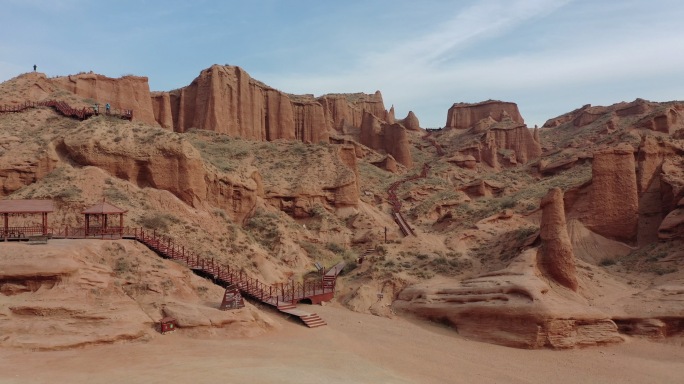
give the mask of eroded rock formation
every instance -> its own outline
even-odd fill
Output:
[[[353,213],[358,206],[360,193],[359,188],[359,176],[354,145],[343,144],[324,148],[319,148],[319,152],[315,154],[316,162],[306,161],[306,166],[300,167],[287,176],[271,173],[264,181],[264,197],[269,204],[296,218],[307,218],[315,215],[317,205],[335,212],[343,216],[349,213]]]
[[[328,141],[328,126],[322,105],[309,95],[297,96],[285,94],[251,78],[244,70],[238,67],[215,65],[203,71],[189,86],[166,93],[157,93],[153,96],[157,121],[163,126],[171,122],[175,132],[184,132],[191,128],[205,129],[248,139],[261,141],[283,139],[316,143]]]
[[[419,121],[417,117],[414,113],[413,111],[409,111],[409,112],[406,118],[401,121],[402,125],[404,125],[407,129],[412,131],[416,131],[420,130],[420,125]]]
[[[60,87],[81,97],[93,99],[100,104],[100,110],[104,112],[104,106],[107,102],[115,109],[128,109],[134,111],[133,119],[148,124],[157,125],[153,108],[148,81],[148,77],[142,77],[129,75],[118,78],[110,78],[102,75],[89,73],[85,74],[72,75],[50,79]]]
[[[571,242],[568,235],[565,216],[562,190],[558,188],[552,188],[541,201],[542,215],[540,227],[542,232],[540,234],[542,243],[537,256],[537,260],[540,269],[547,277],[572,290],[577,291],[579,285],[577,280],[574,256]]]
[[[316,99],[323,105],[326,119],[331,123],[332,127],[338,131],[343,132],[349,128],[360,128],[363,122],[364,114],[367,112],[388,123],[394,123],[394,112],[392,108],[390,111],[385,110],[384,102],[380,91],[377,91],[373,94],[356,93],[344,94],[327,94]]]
[[[205,165],[200,155],[194,147],[184,140],[162,139],[158,138],[142,146],[135,144],[136,138],[131,134],[118,142],[97,140],[83,135],[70,135],[65,137],[60,147],[65,157],[80,165],[87,165],[99,167],[114,176],[131,182],[142,188],[149,187],[169,191],[186,203],[196,207],[205,204],[223,209],[237,222],[243,221],[255,208],[257,196],[257,181],[252,179],[241,180],[218,171]]]
[[[586,225],[592,230],[604,236],[625,241],[633,241],[637,233],[639,206],[639,201],[634,150],[629,144],[624,144],[614,148],[595,153],[592,168],[592,182],[590,194],[590,213]]]
[[[483,119],[491,118],[496,121],[499,122],[508,117],[518,124],[524,124],[524,121],[515,103],[491,100],[473,104],[467,103],[456,103],[449,109],[445,128],[466,129],[471,127]]]
[[[393,124],[389,124],[385,123],[369,112],[365,112],[364,114],[360,132],[360,142],[365,145],[375,150],[383,151],[391,155],[398,162],[407,167],[411,167],[413,163],[410,151],[410,147],[406,130],[403,125],[397,123]]]

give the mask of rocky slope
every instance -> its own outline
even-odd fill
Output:
[[[83,225],[82,209],[104,199],[128,210],[125,225],[140,226],[178,238],[195,249],[272,284],[311,278],[315,261],[328,266],[345,259],[350,264],[338,284],[337,301],[353,310],[391,317],[401,310],[453,325],[459,334],[495,343],[528,348],[566,348],[613,343],[632,336],[662,338],[682,334],[684,267],[682,216],[684,196],[684,134],[680,124],[681,102],[657,103],[642,100],[605,107],[585,107],[550,120],[542,129],[528,129],[514,103],[489,101],[476,104],[456,104],[448,113],[449,128],[426,135],[414,114],[400,120],[385,109],[381,94],[326,95],[321,97],[288,95],[258,82],[237,67],[212,66],[186,88],[150,96],[152,122],[143,121],[137,113],[132,123],[101,115],[82,122],[62,117],[47,107],[0,115],[0,193],[6,198],[49,198],[57,205],[49,223],[57,227]],[[39,74],[25,74],[0,85],[0,102],[14,104],[51,98],[85,108],[102,96],[146,108],[136,95],[144,80],[125,77],[125,82],[86,73],[53,81]],[[5,300],[31,297],[35,279],[26,276],[60,275],[61,281],[73,281],[81,268],[68,268],[62,271],[31,270],[19,278],[7,277],[2,289]],[[122,305],[132,322],[113,323],[110,340],[145,337],[139,311]],[[215,323],[200,302],[213,299],[190,295],[171,314],[192,314],[186,325]],[[112,263],[112,252],[98,246],[88,247],[93,259],[60,260],[55,266]],[[403,236],[391,215],[397,201],[417,236]],[[4,311],[4,325],[14,330],[21,318],[39,310]],[[92,311],[69,306],[49,323]],[[12,222],[31,222],[31,217],[11,217]],[[11,268],[20,261],[13,257],[6,265]],[[15,338],[11,345],[29,345]],[[126,254],[138,252],[125,244]],[[117,333],[123,326],[134,333]],[[160,271],[175,276],[170,267]],[[103,301],[120,299],[108,294]]]

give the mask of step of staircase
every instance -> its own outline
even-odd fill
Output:
[[[327,325],[327,323],[316,314],[314,313],[313,313],[306,316],[300,316],[300,317],[307,327],[312,328],[323,326]]]
[[[324,326],[328,324],[322,319],[317,314],[302,310],[297,307],[293,304],[286,304],[278,307],[279,310],[284,313],[299,317],[304,323],[307,327],[312,328]]]
[[[282,303],[277,306],[278,310],[282,311],[295,309],[297,308],[295,304],[289,303]]]

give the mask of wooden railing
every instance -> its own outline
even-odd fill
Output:
[[[7,227],[6,231],[5,228],[0,228],[0,237],[13,239],[16,238],[26,238],[27,236],[40,235],[44,234],[44,228],[41,226],[15,226],[11,227]]]
[[[225,263],[221,263],[213,258],[205,258],[187,249],[182,245],[177,244],[172,238],[158,234],[154,231],[146,231],[141,228],[132,229],[126,228],[124,232],[124,237],[133,238],[156,252],[163,257],[184,263],[190,268],[198,271],[203,275],[212,279],[218,284],[224,286],[234,285],[240,290],[242,294],[253,298],[267,304],[277,307],[283,304],[294,304],[302,300],[315,296],[334,293],[335,287],[335,281],[326,284],[323,280],[300,283],[291,282],[286,284],[268,285],[246,274],[243,269],[236,269]]]
[[[292,282],[285,284],[268,285],[255,278],[248,276],[243,269],[237,269],[215,259],[202,257],[171,238],[142,228],[120,227],[89,227],[87,234],[84,227],[71,227],[67,226],[62,228],[49,228],[47,237],[55,239],[88,239],[93,238],[116,239],[124,238],[133,239],[143,244],[164,258],[180,262],[204,276],[210,278],[216,283],[225,287],[234,285],[245,295],[270,305],[277,307],[283,304],[295,304],[301,300],[321,295],[329,295],[334,294],[336,278],[339,273],[337,269],[333,268],[320,280],[301,283],[297,282]],[[19,239],[26,239],[31,235],[43,235],[43,227],[31,227],[8,227],[7,232],[0,231],[4,238]]]
[[[32,102],[26,102],[22,104],[14,105],[0,105],[0,113],[18,113],[30,108],[43,107],[50,107],[54,109],[59,113],[67,117],[75,118],[80,120],[84,120],[92,116],[102,114],[112,116],[126,120],[133,120],[133,110],[125,109],[113,109],[107,110],[103,107],[104,111],[101,111],[99,106],[97,109],[93,107],[74,108],[62,101],[48,100],[50,101]]]
[[[415,174],[407,178],[395,182],[390,185],[387,191],[388,195],[388,199],[393,211],[393,216],[396,222],[405,236],[411,235],[415,236],[415,232],[413,230],[408,224],[401,213],[402,202],[397,195],[397,189],[404,183],[416,180],[422,178],[426,178],[431,168],[428,163],[424,163],[423,167],[420,174]]]

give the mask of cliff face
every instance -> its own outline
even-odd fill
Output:
[[[626,145],[622,145],[615,148],[595,153],[592,168],[592,182],[590,194],[590,213],[587,226],[594,231],[607,237],[628,241],[634,240],[638,228],[639,200],[633,147]]]
[[[533,159],[538,157],[542,154],[540,143],[534,140],[533,133],[524,125],[511,128],[493,128],[487,131],[482,141],[484,148],[484,159],[493,167],[497,167],[497,165],[511,165],[524,164]]]
[[[393,124],[389,124],[385,123],[369,112],[365,112],[364,114],[360,132],[360,142],[372,149],[385,152],[390,155],[398,162],[407,167],[411,167],[413,163],[410,151],[410,146],[406,129],[403,125],[397,123]]]
[[[128,109],[134,111],[134,120],[157,126],[147,77],[125,76],[117,79],[95,74],[79,74],[51,79],[54,84],[79,96],[96,100],[100,105],[100,110],[104,112],[104,104],[109,103],[113,109]]]
[[[326,120],[323,106],[311,96],[288,96],[253,79],[239,67],[215,65],[203,71],[189,86],[166,93],[158,93],[154,95],[155,116],[160,125],[172,125],[175,132],[184,132],[191,128],[206,129],[247,139],[260,141],[282,139],[309,142],[327,142],[329,125]]]
[[[254,178],[246,180],[239,180],[205,166],[200,155],[194,147],[182,140],[162,140],[161,136],[143,146],[135,144],[135,137],[129,136],[118,142],[96,140],[90,137],[72,135],[64,138],[60,146],[63,156],[80,165],[99,167],[114,176],[133,183],[142,188],[149,187],[169,191],[187,204],[196,207],[205,204],[225,210],[235,221],[241,222],[255,209],[257,197],[257,182]]]
[[[617,126],[626,125],[636,128],[646,129],[663,133],[672,134],[684,127],[684,116],[682,116],[683,105],[677,102],[657,103],[642,99],[637,99],[631,102],[623,102],[608,106],[596,106],[586,105],[573,111],[549,120],[543,126],[547,128],[556,127],[571,122],[574,127],[578,128],[587,126],[602,118],[606,120],[606,127],[613,131]],[[634,122],[635,117],[638,121]]]
[[[518,109],[517,104],[508,102],[490,100],[474,104],[466,103],[459,103],[455,104],[449,109],[445,128],[467,129],[473,126],[483,119],[491,118],[496,121],[500,122],[509,116],[515,123],[524,124],[524,121]]]
[[[394,118],[393,111],[388,112],[385,108],[381,92],[377,91],[373,94],[356,93],[350,94],[329,94],[321,96],[317,100],[323,106],[326,120],[330,122],[331,126],[339,132],[343,132],[347,128],[360,128],[363,121],[364,113],[368,112],[382,120],[392,123]]]

